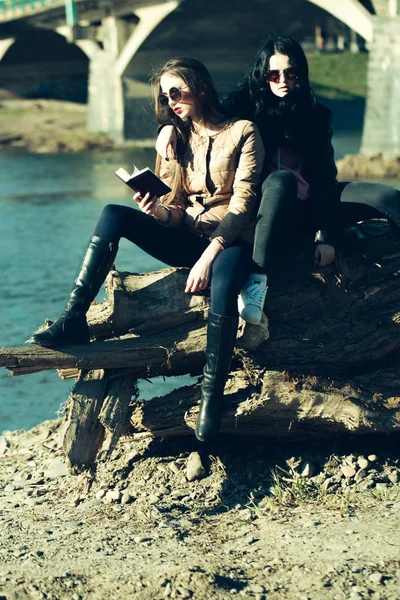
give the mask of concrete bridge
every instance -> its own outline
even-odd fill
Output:
[[[400,0],[284,0],[277,11],[275,0],[234,0],[74,0],[8,0],[0,0],[0,58],[5,63],[15,47],[35,32],[45,30],[63,38],[85,57],[89,65],[88,103],[88,128],[93,131],[104,131],[118,141],[152,135],[154,131],[154,123],[149,102],[148,78],[151,71],[173,55],[194,55],[209,65],[221,93],[230,90],[245,70],[261,40],[269,31],[279,31],[300,39],[313,34],[313,24],[331,15],[365,40],[369,51],[368,95],[362,146],[362,151],[367,154],[379,151],[389,154],[400,154]]]

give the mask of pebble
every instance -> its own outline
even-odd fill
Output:
[[[263,594],[264,592],[265,591],[263,586],[259,584],[252,584],[248,586],[247,586],[249,591],[255,594]]]
[[[200,479],[205,476],[206,472],[202,464],[200,456],[198,452],[192,452],[188,458],[186,470],[186,477],[188,481],[192,481]]]
[[[335,477],[330,477],[324,480],[322,484],[322,485],[324,489],[327,489],[332,485],[336,483],[336,481]]]
[[[353,566],[351,570],[352,573],[360,573],[362,571],[362,567],[355,565],[357,566]]]
[[[4,436],[0,436],[0,455],[4,455],[9,447],[10,445],[8,441]]]
[[[178,522],[179,526],[186,528],[187,527],[191,527],[193,525],[192,521],[191,521],[187,519],[181,518],[183,519],[179,519]]]
[[[393,471],[388,475],[388,479],[389,479],[391,483],[395,484],[398,483],[399,479],[399,475],[398,471]]]
[[[252,521],[254,517],[254,516],[253,512],[249,509],[244,509],[240,511],[239,516],[240,519],[246,521]]]
[[[170,489],[168,487],[161,485],[159,488],[160,495],[161,494],[166,495],[170,494]]]
[[[181,488],[183,489],[179,489],[172,491],[171,496],[176,499],[180,499],[190,495],[190,492],[191,490],[187,488]]]
[[[154,494],[150,494],[148,497],[148,501],[150,505],[152,505],[156,504],[160,501],[160,497],[159,496]]]
[[[377,455],[373,454],[369,454],[371,455],[368,455],[368,461],[371,462],[376,462],[377,460]]]
[[[171,471],[176,474],[180,473],[180,469],[179,465],[174,462],[172,462],[168,464],[168,465]]]
[[[118,501],[121,497],[121,493],[120,491],[115,489],[116,490],[110,490],[106,492],[105,497],[106,502],[114,502]]]
[[[130,493],[126,492],[125,492],[122,494],[121,503],[123,505],[127,504],[131,502],[133,497]]]
[[[92,499],[87,501],[80,504],[79,507],[80,510],[83,510],[102,505],[102,503],[100,499],[94,498]]]
[[[381,584],[383,580],[383,574],[378,572],[374,572],[376,573],[372,573],[369,577],[369,579],[372,583]]]
[[[28,506],[35,506],[40,504],[44,502],[44,500],[42,499],[31,498],[27,498],[24,503]]]
[[[168,582],[165,587],[163,595],[165,596],[163,597],[169,597],[171,595],[172,591],[172,587],[170,582]]]
[[[133,539],[135,543],[142,543],[149,542],[153,540],[153,538],[149,536],[135,536]]]
[[[57,457],[52,460],[49,464],[45,473],[45,478],[56,478],[63,477],[68,475],[68,468],[66,463],[62,457]]]
[[[187,599],[191,597],[192,595],[191,591],[187,589],[180,586],[179,585],[176,589],[176,590],[178,594],[178,598],[181,597],[179,598]]]
[[[96,495],[95,495],[97,499],[101,499],[106,495],[106,491],[105,489],[101,489],[97,491]]]
[[[313,477],[316,471],[316,468],[314,464],[310,461],[304,461],[300,466],[300,474],[302,477],[309,478]]]
[[[361,470],[362,468],[363,470],[367,469],[369,465],[369,461],[365,458],[361,456],[359,456],[357,462],[359,466]]]
[[[379,490],[383,490],[388,488],[388,483],[384,483],[380,482],[382,483],[376,483],[375,487]]]
[[[367,472],[365,469],[361,468],[356,474],[355,476],[355,480],[358,484],[361,480],[362,482],[367,476]]]
[[[365,481],[362,486],[361,486],[363,490],[366,490],[372,488],[374,485],[374,481],[372,480],[365,480]]]
[[[341,468],[342,472],[345,476],[345,477],[349,479],[354,477],[356,473],[356,471],[354,467],[345,465],[342,465]]]

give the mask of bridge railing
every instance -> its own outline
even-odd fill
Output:
[[[63,5],[65,0],[0,0],[0,21],[10,20],[19,16],[22,16],[45,10],[53,5]]]

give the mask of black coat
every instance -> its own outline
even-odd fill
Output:
[[[323,243],[332,243],[337,221],[337,210],[339,199],[337,180],[337,170],[334,158],[334,152],[332,144],[332,111],[324,105],[315,101],[307,126],[294,148],[302,163],[302,175],[310,186],[310,198],[315,212],[316,234],[316,241]],[[274,133],[273,129],[261,118],[256,120],[260,130],[266,151],[265,164],[265,175],[267,175],[267,167],[271,162],[282,142]]]

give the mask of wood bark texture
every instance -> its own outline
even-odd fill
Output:
[[[400,428],[399,360],[400,346],[400,243],[385,222],[379,221],[348,229],[339,241],[336,263],[323,269],[312,267],[313,247],[302,241],[280,253],[269,274],[269,287],[265,309],[268,316],[260,326],[241,326],[231,378],[226,390],[227,396],[221,433],[246,436],[254,435],[294,439],[351,433],[391,432]],[[51,350],[32,346],[0,350],[0,365],[9,369],[15,375],[49,369],[58,369],[66,376],[77,375],[79,371],[106,372],[107,384],[99,390],[92,408],[78,404],[80,395],[91,398],[90,382],[79,380],[75,392],[76,416],[71,419],[67,453],[72,463],[89,464],[102,443],[104,452],[110,452],[119,435],[126,433],[129,418],[132,432],[149,432],[156,436],[192,434],[198,408],[199,385],[180,389],[165,397],[143,402],[133,400],[136,378],[160,375],[200,374],[204,363],[208,298],[203,295],[186,295],[183,290],[188,271],[184,269],[166,269],[145,275],[111,272],[107,281],[108,302],[91,306],[88,318],[95,341],[87,346],[74,346]],[[83,461],[77,457],[71,438],[78,425],[87,436],[83,422],[94,414],[100,424],[98,432],[88,434],[96,446]],[[106,428],[110,442],[103,442]]]

